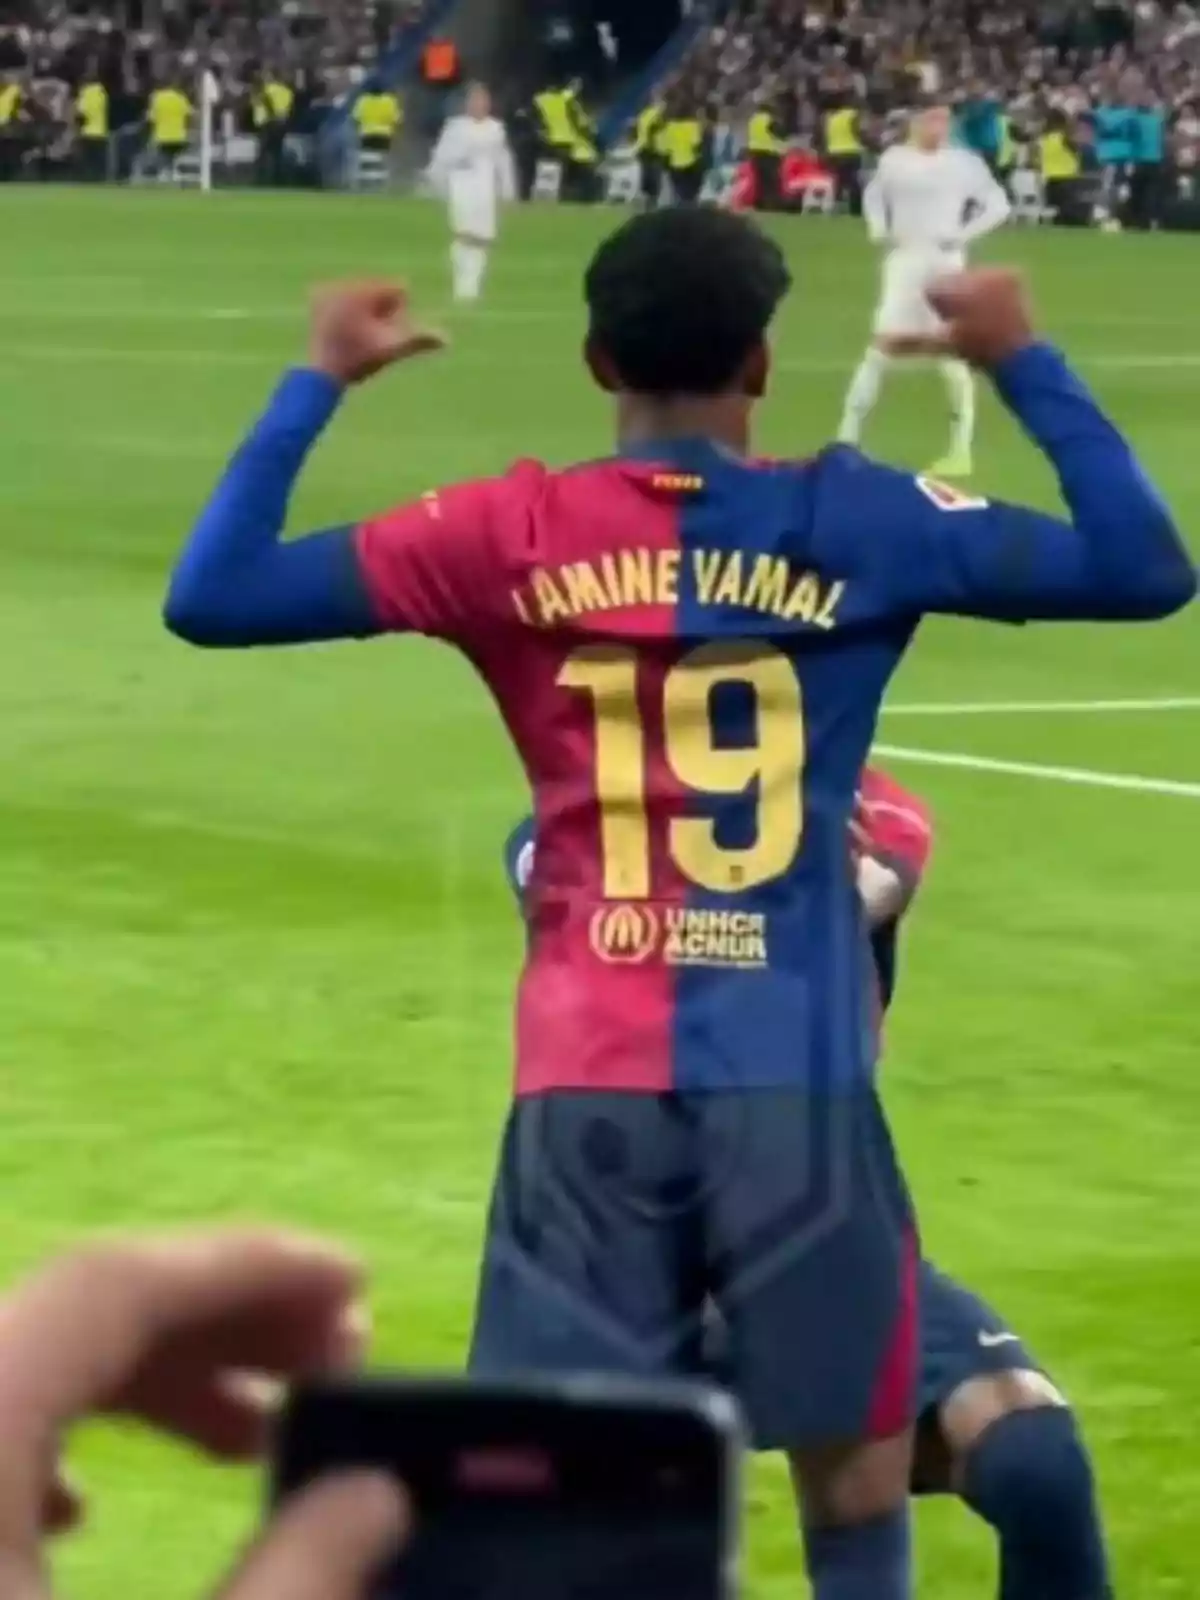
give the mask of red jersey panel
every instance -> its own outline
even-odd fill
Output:
[[[652,1090],[804,1086],[836,1092],[860,1089],[874,1071],[873,983],[862,959],[861,913],[845,836],[881,693],[911,633],[913,620],[866,569],[855,579],[807,556],[812,530],[838,511],[821,465],[747,464],[703,443],[677,450],[671,462],[617,459],[557,472],[524,462],[503,478],[428,495],[415,505],[364,523],[356,534],[361,567],[384,627],[419,630],[458,643],[490,686],[525,766],[535,807],[537,858],[526,900],[531,936],[517,1003],[517,1092],[558,1088]]]

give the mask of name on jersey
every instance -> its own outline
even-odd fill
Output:
[[[641,903],[622,903],[600,906],[592,915],[589,932],[593,952],[608,964],[639,964],[656,956],[669,966],[702,966],[747,969],[761,968],[767,964],[766,918],[762,913],[670,907],[663,910]]]
[[[689,551],[632,547],[602,554],[595,559],[533,570],[524,586],[511,592],[513,604],[522,621],[547,628],[585,614],[651,605],[676,606],[685,574],[691,578],[691,593],[701,606],[734,607],[827,631],[837,626],[837,612],[847,587],[843,581],[830,581],[808,569],[796,569],[783,557],[702,548]]]

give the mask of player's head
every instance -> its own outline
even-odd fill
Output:
[[[733,213],[694,205],[644,213],[623,224],[600,245],[586,272],[585,295],[590,318],[585,355],[594,378],[607,392],[656,401],[737,397],[745,401],[757,399],[765,392],[769,366],[766,332],[792,281],[779,246],[750,219]]]
[[[952,114],[949,106],[943,102],[931,102],[919,106],[913,113],[910,126],[910,136],[912,143],[922,150],[931,151],[941,148],[949,142],[952,123]]]
[[[469,85],[466,96],[466,112],[471,117],[480,120],[490,117],[492,109],[492,101],[490,91],[484,83],[476,81]]]

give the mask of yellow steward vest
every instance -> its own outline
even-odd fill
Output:
[[[1069,145],[1063,132],[1054,131],[1043,135],[1039,141],[1040,174],[1047,182],[1077,177],[1081,169],[1079,157]]]
[[[665,148],[668,164],[672,170],[686,170],[696,165],[700,157],[704,135],[703,124],[696,118],[679,118],[669,121],[664,131]]]
[[[396,96],[386,92],[365,93],[356,101],[353,114],[361,137],[392,137],[401,120],[401,108]]]
[[[253,122],[256,127],[261,127],[273,122],[284,122],[290,114],[294,101],[294,93],[288,85],[277,81],[271,81],[266,84],[261,92],[255,95],[252,106],[252,114]]]
[[[106,139],[109,131],[108,93],[101,82],[92,81],[81,86],[76,103],[76,109],[79,115],[82,137],[89,139]]]
[[[638,155],[653,152],[664,114],[661,105],[649,105],[637,117],[635,136],[635,148]]]
[[[1001,115],[1001,133],[998,163],[1000,170],[1006,171],[1015,165],[1017,152],[1009,118]]]
[[[783,150],[783,143],[775,134],[772,117],[769,112],[760,111],[752,115],[747,126],[747,147],[750,155],[780,155]]]
[[[858,131],[858,110],[848,107],[835,110],[827,114],[825,120],[825,142],[828,153],[834,157],[856,156],[862,154],[862,146]]]
[[[548,143],[557,148],[568,148],[574,145],[576,136],[570,112],[570,96],[566,91],[546,90],[535,96],[535,105],[541,119],[543,135]]]

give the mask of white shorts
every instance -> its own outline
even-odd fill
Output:
[[[489,180],[482,182],[472,174],[451,174],[447,195],[451,230],[457,236],[465,235],[484,242],[494,242],[498,226],[498,206],[494,183]]]
[[[897,247],[890,251],[883,262],[881,294],[874,320],[875,334],[899,337],[934,337],[944,331],[944,325],[926,298],[928,287],[939,278],[961,270],[966,263],[965,251],[936,247]]]

